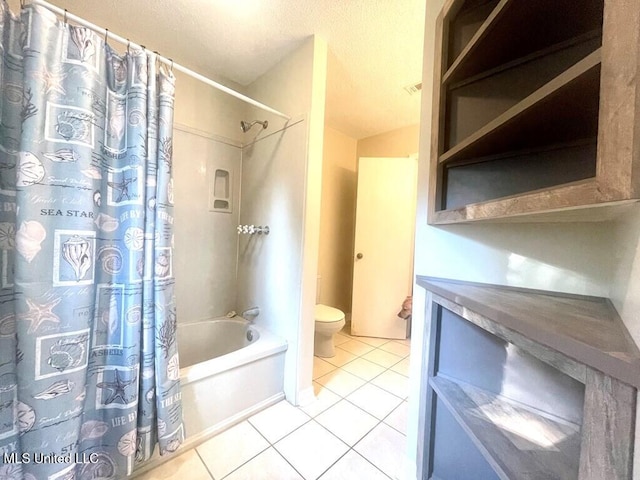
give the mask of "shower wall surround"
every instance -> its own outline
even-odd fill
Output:
[[[183,76],[179,77],[176,95],[175,172],[176,203],[175,252],[178,322],[186,323],[222,315],[231,310],[239,311],[257,305],[262,309],[255,322],[288,341],[285,365],[285,394],[293,404],[313,395],[311,376],[313,353],[313,307],[315,300],[317,266],[327,50],[326,41],[310,36],[275,66],[246,88],[221,79],[222,83],[291,115],[290,121],[260,111]],[[206,179],[217,169],[229,169],[233,207],[231,213],[209,211],[209,183]],[[270,225],[270,235],[237,235],[237,224]],[[269,121],[267,130],[255,128],[245,133],[240,130],[240,120],[252,121],[256,119]]]
[[[244,114],[244,103],[179,73],[177,79],[174,142],[174,185],[176,198],[174,271],[176,276],[176,289],[178,322],[187,323],[223,315],[236,308],[236,275],[237,241],[236,227],[238,223],[240,206],[241,133],[238,125]],[[210,192],[216,168],[229,170],[230,174],[232,213],[211,212],[209,208]],[[238,85],[225,81],[231,88],[238,89]]]
[[[304,182],[305,166],[303,162],[294,160],[304,158],[306,143],[306,122],[302,121],[243,148],[241,209],[240,224],[268,224],[270,229],[269,236],[251,235],[239,235],[238,278],[237,305],[240,310],[258,304],[262,312],[256,321],[269,330],[285,337],[290,337],[290,332],[295,331],[299,320],[299,311],[301,274],[300,261],[302,255],[303,233]]]
[[[236,310],[236,267],[238,236],[236,230],[239,221],[241,149],[204,136],[177,129],[174,135],[174,148],[176,160],[174,168],[174,178],[176,201],[175,230],[175,265],[177,302],[180,322],[191,322],[224,315],[231,310]],[[209,203],[215,171],[222,169],[230,172],[231,212],[211,211]]]

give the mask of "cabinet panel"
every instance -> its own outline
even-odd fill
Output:
[[[433,480],[499,480],[499,478],[464,431],[441,401],[436,400],[433,421],[434,436],[432,457],[433,461],[433,468],[430,473]]]
[[[584,400],[584,385],[545,363],[535,358],[520,348],[495,336],[444,308],[436,307],[440,310],[439,331],[439,344],[436,360],[436,375],[442,375],[506,398],[579,425],[582,421],[582,407]]]
[[[515,105],[535,91],[600,47],[602,38],[596,36],[577,43],[568,45],[548,54],[537,57],[495,73],[455,85],[448,85],[446,103],[445,143],[444,148],[448,150]],[[594,92],[596,98],[599,92]]]
[[[534,190],[551,187],[595,177],[596,173],[596,147],[595,139],[567,145],[559,145],[548,150],[529,151],[503,156],[497,159],[457,166],[444,166],[444,172],[442,205],[444,209],[455,209],[467,205],[524,193]]]

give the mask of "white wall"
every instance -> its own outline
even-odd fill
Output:
[[[356,151],[358,142],[336,130],[325,126],[323,153],[320,240],[318,272],[321,277],[319,288],[319,303],[335,307],[346,313],[351,312],[353,262],[354,245],[356,189],[357,177],[356,171],[357,165]]]
[[[625,323],[636,343],[640,345],[640,205],[635,205],[632,210],[620,218],[615,224],[613,249],[606,255],[615,261],[615,268],[611,288],[610,297]],[[637,449],[640,450],[640,442]]]
[[[634,333],[636,341],[640,340],[640,288],[640,254],[639,250],[640,214],[637,210],[618,224],[607,223],[507,224],[477,224],[437,227],[427,225],[428,178],[432,115],[433,63],[435,32],[435,21],[445,0],[427,1],[425,33],[425,58],[423,79],[416,242],[415,274],[425,275],[611,297],[630,330]],[[414,316],[412,336],[410,415],[408,438],[411,446],[422,446],[418,430],[420,386],[418,380],[423,378],[424,355],[425,291],[417,285],[414,290]],[[636,434],[636,444],[640,445],[640,441]],[[409,453],[417,456],[417,450]]]
[[[286,338],[289,344],[285,364],[285,394],[291,403],[298,404],[308,402],[313,397],[312,374],[314,322],[313,311],[315,300],[319,238],[322,157],[326,82],[327,44],[317,37],[308,37],[301,46],[246,89],[246,94],[291,116],[290,124],[304,120],[283,133],[255,144],[255,152],[244,156],[244,178],[249,182],[253,163],[263,166],[262,177],[259,182],[264,191],[275,191],[274,203],[264,210],[267,200],[258,196],[243,182],[242,191],[242,219],[253,219],[259,223],[271,219],[282,229],[267,240],[275,245],[267,262],[253,264],[241,258],[239,278],[277,279],[278,283],[269,286],[254,283],[245,291],[239,291],[239,305],[253,299],[258,306],[269,306],[269,310],[256,322],[268,324],[273,332]],[[246,112],[247,119],[269,119],[269,128],[265,131],[249,131],[250,139],[262,138],[280,130],[288,122],[272,114],[250,107]],[[283,215],[284,211],[290,212],[288,219]]]

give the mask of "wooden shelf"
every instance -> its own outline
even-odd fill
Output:
[[[581,439],[580,434],[580,426],[536,411],[523,405],[475,387],[440,376],[429,379],[430,385],[442,402],[469,436],[502,480],[522,479],[527,480],[569,480],[578,478]]]
[[[434,225],[444,225],[469,222],[484,223],[584,223],[603,222],[616,220],[633,211],[638,200],[628,200],[616,202],[598,203],[563,208],[556,205],[563,202],[555,202],[555,206],[549,207],[550,203],[545,202],[547,195],[535,194],[528,197],[536,197],[535,207],[527,211],[509,205],[521,204],[520,195],[507,200],[488,202],[476,205],[471,205],[458,209],[435,212],[430,223]],[[590,185],[595,185],[595,181],[591,181]],[[589,188],[595,194],[595,189]]]
[[[601,27],[603,4],[602,0],[591,0],[579,3],[572,0],[538,0],[534,2],[519,2],[515,0],[501,0],[495,7],[442,77],[442,82],[446,84],[459,81],[527,55]]]
[[[590,32],[588,34],[554,46],[546,50],[505,65],[458,83],[447,88],[443,146],[446,151],[511,108],[569,68],[601,47],[601,32]]]
[[[458,56],[443,76],[442,81],[444,83],[450,82],[456,73],[461,71],[463,66],[471,56],[471,55],[488,35],[492,28],[500,18],[506,9],[513,0],[500,0],[493,10]],[[457,79],[463,75],[458,74]]]
[[[519,221],[529,215],[540,221],[575,221],[591,221],[589,210],[606,219],[609,213],[616,215],[617,205],[640,200],[640,161],[636,154],[639,140],[632,127],[638,124],[640,84],[637,80],[638,63],[637,16],[640,0],[621,2],[609,0],[451,0],[446,2],[437,22],[435,68],[427,218],[429,224],[483,221]],[[613,209],[597,210],[602,204],[610,204]]]
[[[450,37],[449,38],[447,56],[448,54],[447,65],[451,65],[464,49],[485,21],[489,14],[493,11],[499,0],[466,0],[461,6],[453,21],[449,30]]]
[[[610,301],[606,298],[582,296],[552,292],[458,281],[427,277],[418,277],[417,283],[434,294],[464,307],[465,311],[473,312],[513,331],[541,345],[552,349],[568,357],[636,388],[640,387],[640,353]],[[461,314],[466,320],[473,321],[471,315]]]
[[[547,188],[535,191],[494,200],[467,205],[463,207],[453,209],[436,211],[433,215],[432,224],[445,224],[483,220],[487,219],[501,221],[506,219],[510,220],[542,211],[546,212],[545,218],[552,215],[556,212],[561,212],[576,205],[581,205],[583,210],[595,206],[598,200],[597,182],[592,179],[572,183],[551,188]],[[537,220],[531,218],[532,222]]]
[[[601,51],[598,49],[562,73],[492,121],[441,155],[438,161],[442,164],[449,162],[530,147],[546,143],[556,143],[589,136],[595,136],[597,132],[599,79],[600,75]],[[549,116],[550,108],[553,108],[553,115]]]
[[[479,81],[488,77],[492,77],[505,71],[515,69],[520,66],[574,47],[578,45],[595,43],[597,45],[591,50],[593,51],[601,47],[602,29],[598,28],[573,38],[550,46],[501,65],[473,76],[466,78],[455,83],[448,83],[447,85],[450,90],[454,90]]]

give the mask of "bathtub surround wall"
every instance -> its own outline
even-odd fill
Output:
[[[287,121],[249,107],[245,117],[269,120],[269,129],[246,133],[266,139],[254,144],[251,155],[246,155],[243,164],[242,206],[241,223],[268,225],[273,229],[267,238],[254,238],[256,245],[261,242],[263,250],[259,254],[264,260],[254,265],[241,250],[238,277],[264,279],[253,283],[251,288],[242,287],[238,291],[238,307],[243,309],[258,304],[263,311],[256,321],[260,326],[264,321],[273,332],[287,339],[289,344],[285,364],[285,395],[292,404],[304,403],[313,397],[311,379],[312,375],[314,322],[313,313],[315,302],[319,235],[322,156],[326,83],[327,45],[325,41],[317,37],[308,37],[303,44],[245,90],[248,95],[292,116],[288,129],[269,138],[264,137],[279,131]],[[261,191],[270,191],[274,201],[266,213],[263,208],[267,201],[246,185],[254,171],[262,172]],[[272,158],[262,156],[258,153],[275,154]],[[291,216],[284,217],[287,210]]]
[[[176,164],[181,169],[176,172],[179,192],[176,219],[176,274],[179,287],[179,317],[181,322],[190,322],[222,315],[231,310],[239,311],[257,305],[262,309],[256,323],[287,339],[289,345],[285,370],[285,389],[289,402],[298,403],[312,394],[311,379],[313,348],[313,306],[315,302],[319,224],[319,209],[326,68],[326,42],[311,36],[297,49],[252,84],[244,88],[221,79],[222,83],[291,115],[291,122],[265,112],[183,76],[176,97]],[[208,212],[208,199],[211,169],[228,167],[235,178],[232,201],[234,208],[231,214]],[[267,225],[272,229],[269,236],[238,236],[235,227],[239,224]],[[255,128],[243,134],[240,129],[240,120],[268,120],[270,126],[265,130]]]
[[[423,83],[416,235],[415,271],[416,275],[435,276],[457,279],[610,297],[636,340],[640,341],[640,321],[637,308],[640,298],[637,279],[640,275],[640,257],[639,250],[640,214],[637,205],[617,222],[599,223],[515,224],[478,224],[434,227],[427,225],[428,172],[432,123],[433,60],[435,40],[435,22],[445,0],[427,2],[425,31]],[[419,407],[420,386],[418,380],[426,377],[423,367],[426,363],[428,339],[424,339],[425,305],[424,288],[414,287],[414,317],[412,335],[411,385],[408,435],[409,445],[418,446],[409,453],[414,457],[409,464],[415,465],[421,458],[424,432],[418,432],[418,426],[424,422]],[[636,444],[640,446],[640,439],[636,432]]]
[[[245,103],[225,93],[224,93],[177,71],[176,76],[177,85],[176,90],[175,123],[176,128],[185,127],[197,130],[210,137],[239,146],[248,138],[242,134],[239,126],[244,117],[246,107]],[[212,79],[244,94],[243,87],[227,79],[211,77]]]
[[[176,248],[174,268],[177,280],[176,287],[179,323],[199,321],[225,315],[229,311],[236,309],[236,270],[238,247],[238,237],[236,230],[239,220],[240,203],[239,199],[242,156],[241,148],[195,133],[177,125],[174,136],[174,185],[177,201],[175,207],[175,242]],[[231,213],[210,211],[209,198],[214,182],[213,176],[217,168],[230,172]]]
[[[178,72],[174,133],[174,185],[177,201],[175,207],[175,251],[174,266],[176,281],[178,323],[187,323],[225,315],[228,311],[236,309],[236,263],[238,252],[238,241],[236,227],[239,223],[242,153],[239,123],[244,113],[244,103]],[[230,171],[231,203],[231,213],[212,212],[209,207],[210,191],[213,187],[213,175],[218,167]],[[232,89],[240,86],[231,84]]]

